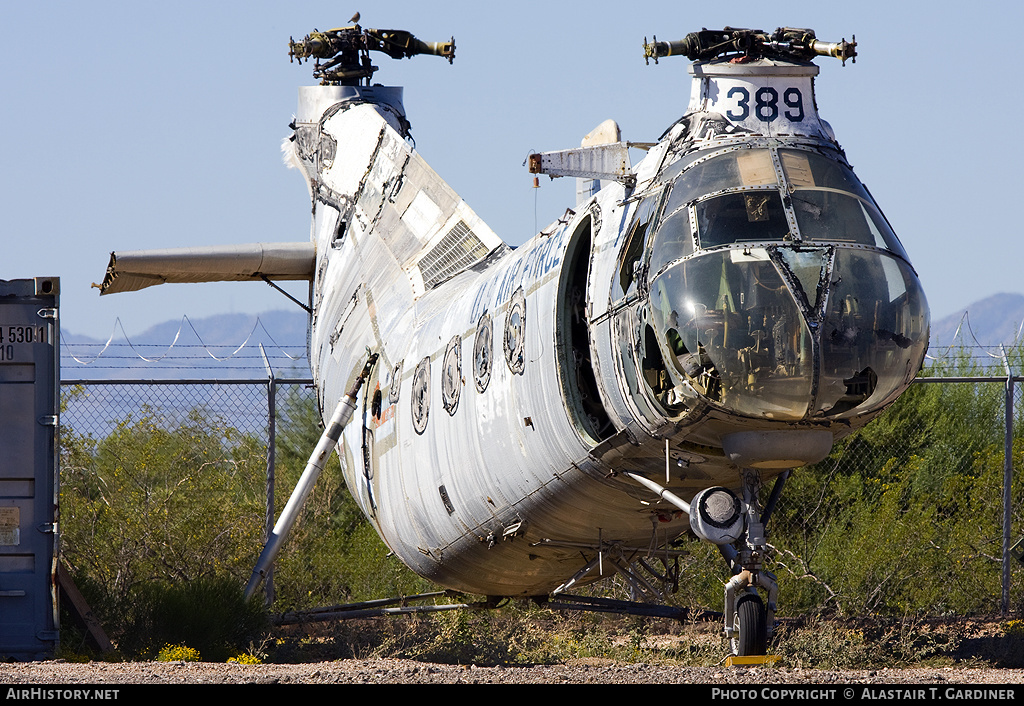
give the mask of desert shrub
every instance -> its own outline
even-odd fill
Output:
[[[259,641],[270,624],[259,602],[246,601],[241,587],[234,579],[209,577],[178,584],[152,583],[137,590],[120,648],[130,654],[151,655],[166,645],[186,645],[198,651],[204,661],[223,661],[244,651],[250,645]]]

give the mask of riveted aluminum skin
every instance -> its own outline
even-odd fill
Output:
[[[516,248],[509,247],[422,158],[412,145],[401,88],[374,86],[304,86],[284,153],[306,179],[312,206],[311,241],[297,252],[299,275],[311,279],[310,361],[323,415],[330,415],[372,355],[376,356],[338,448],[348,488],[389,548],[418,574],[449,588],[493,596],[540,596],[613,571],[605,552],[632,558],[688,532],[690,501],[703,489],[742,490],[749,544],[764,544],[753,500],[760,483],[826,456],[834,442],[877,416],[910,385],[928,348],[928,304],[907,255],[872,197],[854,174],[830,127],[816,112],[813,63],[778,59],[696,61],[688,107],[655,143],[624,142],[615,123],[603,123],[581,146],[533,155],[530,171],[578,178],[578,200],[562,217]],[[218,276],[216,268],[196,275],[191,261],[162,260],[161,277],[179,268],[183,282]],[[294,274],[291,257],[274,260],[278,275]],[[639,143],[646,154],[632,166],[625,153]],[[248,264],[223,278],[254,276]],[[107,275],[117,283],[117,258]]]
[[[341,394],[368,348],[382,356],[366,394],[378,386],[387,402],[376,416],[363,404],[363,425],[349,425],[341,451],[347,482],[388,546],[418,573],[446,586],[489,595],[545,595],[584,564],[578,548],[610,541],[641,548],[687,531],[687,515],[618,472],[664,477],[668,460],[668,487],[684,499],[709,486],[739,487],[740,471],[734,460],[752,458],[765,479],[826,455],[833,439],[866,422],[882,405],[860,406],[856,415],[818,420],[800,413],[798,431],[788,417],[733,412],[728,395],[704,395],[673,369],[678,405],[665,405],[644,378],[644,330],[655,325],[649,281],[616,295],[614,285],[622,270],[621,253],[646,196],[666,196],[691,155],[716,149],[774,149],[792,142],[798,149],[837,150],[830,128],[817,117],[813,97],[814,65],[767,61],[745,66],[696,65],[689,113],[632,170],[631,178],[613,182],[514,251],[504,245],[410,147],[391,108],[357,96],[299,124],[320,130],[306,142],[336,149],[331,165],[295,151],[315,200],[313,235],[318,253],[311,357],[325,409]],[[817,314],[791,296],[799,281],[784,265],[771,264],[798,331]],[[760,178],[766,191],[787,187],[774,152]],[[786,457],[755,457],[743,442],[752,431]],[[915,319],[916,334],[927,342],[927,315]],[[325,105],[328,101],[307,96],[319,88],[305,88],[303,105]],[[570,331],[579,311],[585,324],[582,335]],[[760,368],[750,374],[762,386],[771,375]],[[645,352],[669,355],[660,339]],[[820,355],[820,343],[807,343],[808,354]],[[754,254],[761,266],[779,261]],[[923,354],[918,342],[906,359]],[[594,176],[589,165],[578,176]]]

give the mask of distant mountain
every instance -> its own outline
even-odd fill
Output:
[[[119,327],[107,341],[62,330],[61,371],[63,379],[84,379],[263,378],[268,374],[259,348],[261,344],[277,377],[304,377],[310,375],[306,352],[307,318],[302,311],[270,311],[258,315],[240,314],[224,314],[195,319],[186,318],[162,322],[129,339]]]
[[[247,314],[224,314],[194,319],[186,317],[157,324],[131,338],[133,343],[170,345],[180,328],[184,331],[194,328],[206,343],[213,345],[240,345],[258,324],[276,339],[280,337],[282,344],[305,346],[307,316],[303,312],[279,310],[266,312],[257,315]],[[104,343],[107,339],[100,339],[69,331],[65,329],[61,332],[66,343]],[[124,333],[115,330],[115,336],[123,339]]]
[[[67,379],[127,378],[140,379],[199,378],[261,378],[267,375],[259,348],[262,343],[277,377],[305,377],[310,374],[306,353],[307,317],[302,311],[280,310],[258,314],[224,314],[195,319],[185,318],[163,322],[129,339],[119,329],[109,342],[62,330],[62,378]],[[1024,319],[1024,294],[1001,293],[976,302],[953,314],[932,322],[930,347],[932,352],[954,344],[992,346],[1016,342]]]
[[[1024,318],[1024,294],[1000,293],[971,304],[966,308],[932,323],[931,332],[931,348],[944,347],[956,344],[967,346],[997,346],[1001,344],[1011,344],[1017,341]]]

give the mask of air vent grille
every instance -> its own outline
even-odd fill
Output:
[[[425,288],[430,289],[443,282],[484,258],[489,250],[463,221],[459,221],[452,228],[418,263]]]

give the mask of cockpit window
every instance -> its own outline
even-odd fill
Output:
[[[684,207],[663,218],[653,245],[649,267],[649,271],[652,276],[657,274],[666,264],[692,254],[694,250],[693,238],[689,215],[689,208]]]
[[[642,263],[646,245],[653,227],[658,205],[661,201],[662,194],[658,193],[642,200],[638,206],[619,255],[618,268],[618,274],[613,284],[613,300],[617,300],[630,293],[634,290],[636,275]]]
[[[739,242],[773,241],[782,240],[789,232],[789,225],[779,192],[775,190],[756,190],[730,193],[700,201],[695,208],[698,237],[701,248],[707,248]]]
[[[901,254],[903,252],[882,216],[873,205],[850,194],[829,190],[802,189],[792,192],[792,203],[803,241],[818,241],[849,242],[889,249]]]
[[[656,274],[666,263],[693,253],[690,206],[699,199],[706,199],[696,203],[694,213],[700,247],[705,248],[736,242],[781,239],[790,231],[778,189],[778,177],[770,151],[766,149],[734,149],[694,163],[675,180],[664,210],[666,215],[654,243],[650,266],[651,275]]]
[[[779,154],[791,193],[792,203],[802,241],[850,242],[887,249],[906,259],[906,253],[868,192],[850,169],[840,162],[812,152],[796,150],[780,150]]]
[[[811,152],[799,150],[779,150],[780,159],[786,175],[787,181],[791,188],[822,188],[852,193],[865,199],[870,198],[860,182],[850,169],[836,160]]]
[[[682,206],[690,203],[703,196],[728,189],[740,187],[777,185],[777,178],[770,152],[765,149],[742,149],[728,152],[697,163],[688,169],[675,181],[666,206],[665,213],[670,214]]]
[[[662,174],[671,187],[659,220],[650,221],[641,238],[650,241],[648,275],[651,280],[669,264],[694,254],[694,248],[707,249],[742,243],[794,242],[814,246],[824,243],[849,243],[886,249],[907,260],[907,255],[867,190],[838,154],[830,155],[808,149],[728,148],[681,165],[677,161]],[[624,291],[633,285],[639,238],[631,238],[624,246],[617,285]]]

